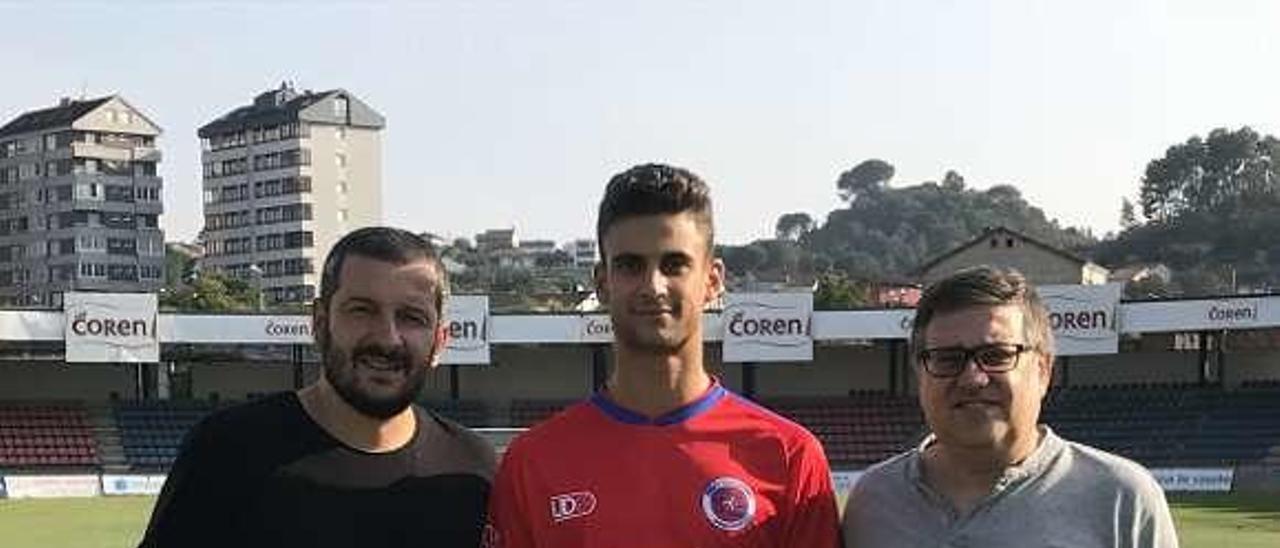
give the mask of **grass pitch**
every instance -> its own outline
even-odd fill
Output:
[[[123,548],[136,546],[144,529],[155,497],[101,497],[82,499],[50,499],[0,500],[0,544],[8,548]],[[1229,547],[1236,548],[1280,548],[1280,495],[1231,494],[1227,495],[1184,495],[1170,497],[1183,548]]]

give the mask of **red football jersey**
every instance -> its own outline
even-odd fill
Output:
[[[491,497],[485,546],[495,548],[730,547],[825,548],[841,546],[838,517],[828,464],[818,440],[804,428],[728,391],[717,383],[695,402],[653,420],[618,406],[602,393],[573,406],[515,439],[505,455]]]

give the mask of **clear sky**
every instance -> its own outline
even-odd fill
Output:
[[[917,184],[955,168],[976,188],[1012,183],[1053,218],[1102,233],[1115,229],[1122,196],[1135,196],[1144,165],[1174,143],[1221,126],[1280,133],[1280,1],[1058,1],[614,2],[250,3],[132,2],[121,0],[96,3],[0,3],[0,46],[6,54],[0,86],[0,119],[54,104],[62,96],[121,94],[164,128],[165,227],[168,240],[192,240],[201,225],[199,147],[195,129],[286,79],[308,89],[346,88],[384,114],[384,221],[407,228],[465,237],[487,228],[516,226],[520,237],[561,240],[593,234],[594,209],[609,175],[636,163],[660,160],[690,167],[713,184],[721,242],[742,243],[769,235],[779,214],[803,210],[821,219],[839,205],[834,184],[840,172],[876,156],[897,166],[896,185]]]

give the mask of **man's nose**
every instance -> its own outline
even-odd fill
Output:
[[[667,292],[667,277],[662,273],[660,268],[653,267],[646,270],[643,289],[646,294],[656,296],[665,296]]]
[[[981,387],[990,384],[990,374],[985,371],[979,365],[975,356],[970,356],[965,362],[960,372],[956,378],[956,383],[962,386],[972,386]]]

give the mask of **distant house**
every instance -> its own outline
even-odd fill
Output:
[[[564,249],[572,258],[575,267],[584,268],[589,268],[594,266],[598,259],[598,252],[595,239],[582,238],[573,240],[565,244]]]
[[[933,283],[961,269],[982,265],[1016,269],[1025,275],[1029,280],[1038,285],[1057,284],[1101,284],[1107,282],[1109,271],[1088,259],[1057,247],[1037,240],[1005,227],[994,227],[986,230],[978,237],[927,262],[917,269],[917,276],[924,285]]]
[[[476,235],[475,240],[477,250],[483,253],[486,253],[504,249],[508,250],[517,248],[518,242],[514,228],[510,229],[490,229]]]

